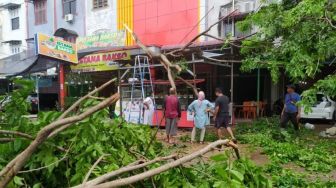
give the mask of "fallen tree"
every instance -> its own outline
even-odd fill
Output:
[[[35,138],[27,148],[16,156],[13,160],[8,163],[0,172],[0,187],[5,187],[14,177],[21,169],[29,159],[33,153],[37,150],[40,145],[46,141],[51,134],[55,131],[58,133],[60,132],[59,129],[64,129],[64,125],[68,127],[75,123],[80,121],[88,117],[94,113],[114,103],[120,98],[118,93],[111,96],[102,101],[98,104],[90,108],[84,112],[77,115],[65,118],[73,110],[83,101],[90,96],[113,82],[114,80],[108,82],[101,87],[91,92],[87,95],[80,99],[61,115],[59,119],[51,123],[40,130]]]
[[[84,112],[77,112],[71,115],[72,112],[79,108],[81,103],[88,99],[97,99],[94,94],[98,92],[115,81],[115,78],[81,98],[55,120],[45,126],[33,137],[28,134],[15,132],[11,133],[13,134],[33,141],[28,146],[5,166],[0,172],[0,187],[4,187],[10,183],[15,176],[19,173],[24,166],[27,162],[43,143],[47,143],[47,140],[55,137],[65,130],[71,127],[77,123],[89,117],[93,114],[116,102],[119,98],[119,94],[117,93],[105,99],[99,98],[99,103],[86,109]],[[186,156],[164,165],[130,177],[103,183],[106,181],[120,173],[126,172],[145,167],[156,162],[169,159],[171,157],[161,157],[139,164],[120,168],[118,173],[114,172],[108,173],[88,182],[91,172],[102,159],[103,158],[99,158],[87,174],[81,186],[90,186],[107,187],[128,185],[156,175],[173,168],[180,166],[184,163],[192,160],[212,150],[217,146],[227,144],[232,147],[237,151],[237,146],[232,143],[228,140],[221,140],[211,144],[199,151]],[[133,38],[138,45],[146,52],[149,57],[158,59],[167,72],[169,81],[172,88],[176,88],[175,82],[175,78],[179,79],[193,89],[194,94],[197,95],[197,88],[178,75],[181,73],[182,69],[179,65],[171,62],[167,57],[168,55],[179,56],[194,42],[201,36],[208,36],[207,32],[215,25],[224,19],[232,15],[235,11],[222,18],[215,23],[207,30],[194,37],[193,39],[184,46],[179,49],[168,54],[164,54],[160,53],[156,54],[143,44],[132,30],[125,25],[126,30],[131,33]],[[67,157],[62,157],[60,160],[44,167],[37,168],[36,170],[44,169],[59,162],[64,160]],[[14,141],[14,138],[1,138],[1,142],[9,142]],[[68,155],[69,150],[64,149]],[[26,172],[36,171],[34,170],[27,170]]]
[[[219,146],[223,146],[224,145],[238,149],[236,145],[229,140],[218,140],[218,141],[211,143],[207,146],[198,151],[195,152],[158,167],[149,170],[139,174],[125,178],[119,179],[104,183],[104,181],[107,181],[112,178],[120,174],[142,168],[157,162],[174,158],[176,158],[176,155],[173,155],[165,157],[159,157],[141,164],[128,166],[122,168],[112,172],[104,175],[95,179],[75,187],[73,188],[96,187],[100,188],[115,187],[119,187],[129,185],[146,179],[161,173],[168,170],[182,165],[199,157],[201,157],[205,154],[213,150]]]

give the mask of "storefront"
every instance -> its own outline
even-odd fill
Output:
[[[41,110],[51,110],[58,109],[61,102],[60,95],[61,85],[59,81],[60,76],[58,72],[59,72],[60,65],[69,65],[78,62],[76,45],[65,41],[59,38],[54,37],[42,34],[36,34],[35,39],[35,49],[30,49],[4,59],[0,60],[0,73],[6,79],[17,76],[22,76],[33,79],[36,83],[36,90],[34,96],[36,95],[38,99],[38,104]],[[7,90],[11,91],[9,86]]]

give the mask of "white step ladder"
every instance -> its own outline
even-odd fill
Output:
[[[128,80],[129,83],[131,83],[128,88],[130,90],[122,91],[123,95],[122,97],[123,101],[129,101],[125,109],[124,115],[125,121],[140,124],[144,124],[144,106],[143,102],[146,98],[147,93],[151,93],[151,99],[153,103],[154,109],[155,120],[157,121],[157,115],[153,84],[150,71],[149,58],[146,56],[139,55],[135,57],[135,62],[133,70],[133,75]],[[153,124],[155,124],[151,121],[149,121]]]

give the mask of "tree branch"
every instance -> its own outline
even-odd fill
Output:
[[[18,136],[26,139],[33,140],[34,140],[34,137],[28,134],[16,131],[4,130],[0,130],[0,134],[8,134]],[[58,146],[56,146],[56,145],[52,143],[46,142],[47,145],[50,145],[57,148],[59,150],[63,152],[64,152],[68,151],[62,147]]]
[[[66,124],[59,128],[53,131],[48,137],[48,139],[53,137],[61,132],[66,129],[72,126],[72,123],[68,123],[70,124]],[[112,103],[114,103],[118,100],[116,99],[117,100],[112,100]],[[86,97],[85,95],[84,97]],[[88,97],[90,97],[89,95]]]
[[[325,18],[329,24],[332,28],[336,29],[336,28],[335,24],[334,26],[331,20],[327,17],[327,13],[325,10]]]
[[[158,162],[167,160],[172,159],[176,157],[176,155],[171,155],[169,156],[163,157],[159,157],[154,159],[150,161],[145,162],[140,164],[134,165],[129,165],[125,167],[123,167],[119,169],[101,176],[92,180],[87,182],[86,185],[87,186],[91,187],[93,186],[97,186],[97,185],[110,179],[123,173],[136,170]],[[73,188],[80,188],[85,186],[82,184],[75,187]]]
[[[231,16],[238,11],[237,10],[237,9],[233,11],[227,15],[222,17],[217,21],[211,25],[205,30],[197,35],[189,41],[189,42],[179,49],[175,50],[172,51],[167,54],[168,55],[174,54],[178,52],[182,52],[187,48],[195,41],[200,37],[203,35],[204,35],[212,29],[212,27],[213,27],[225,19]]]
[[[16,131],[2,130],[0,130],[0,134],[6,134],[15,135],[21,137],[26,138],[31,140],[34,139],[31,135],[24,133]]]
[[[77,107],[85,100],[94,94],[100,91],[117,80],[116,78],[113,79],[105,83],[99,87],[90,92],[86,95],[82,97],[78,100],[69,108],[65,111],[64,112],[58,119],[61,120],[59,119],[64,119],[65,117],[69,115],[69,113],[73,111]]]
[[[119,99],[119,94],[115,94],[101,102],[95,106],[91,107],[87,110],[79,115],[62,119],[59,119],[53,122],[41,129],[38,133],[36,137],[26,149],[19,154],[3,168],[0,172],[0,187],[5,187],[21,169],[27,161],[31,156],[38,148],[48,137],[54,130],[60,128],[65,125],[70,124],[81,121],[96,112],[108,106],[114,102]],[[69,108],[65,113],[70,113]],[[82,102],[84,100],[78,99]],[[78,104],[77,102],[74,104]],[[64,114],[63,115],[65,118]]]
[[[202,34],[205,36],[218,40],[224,42],[224,39],[218,37],[208,34]]]
[[[116,187],[120,187],[134,183],[151,177],[173,168],[174,168],[205,154],[217,147],[217,146],[224,145],[228,144],[231,141],[227,140],[219,140],[217,141],[212,143],[202,149],[191,154],[183,157],[179,159],[161,166],[139,174],[129,177],[121,179],[116,180],[98,185],[94,186],[97,188]]]
[[[181,77],[179,76],[175,77],[180,80],[187,85],[193,89],[193,92],[196,97],[198,96],[198,92],[196,87],[192,84],[191,84],[187,81]]]
[[[34,169],[27,170],[23,171],[19,171],[18,174],[27,173],[33,172],[35,171],[39,171],[43,169],[47,168],[56,164],[68,158],[67,157],[67,156],[73,145],[73,141],[69,148],[66,152],[62,158],[52,163],[45,166]]]
[[[13,138],[0,138],[0,143],[6,143],[15,141],[15,139]]]
[[[82,183],[83,187],[85,187],[86,183],[90,176],[92,172],[99,163],[103,158],[109,155],[110,154],[104,154],[100,157],[99,157],[97,161],[95,162],[86,175]]]

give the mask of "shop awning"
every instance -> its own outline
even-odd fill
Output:
[[[0,75],[4,76],[8,76],[17,75],[25,71],[31,67],[36,61],[38,58],[38,56],[27,53],[29,52],[24,51],[24,52],[7,57],[3,59],[0,59]]]
[[[8,2],[3,4],[2,5],[1,3],[0,8],[9,9],[14,9],[20,7],[21,5],[17,3]]]
[[[1,43],[5,43],[16,44],[20,44],[23,42],[20,40],[6,40],[8,41],[4,41]]]
[[[78,52],[78,59],[80,59],[87,55],[98,53],[110,52],[117,51],[130,51],[130,55],[133,56],[147,54],[137,45],[133,45],[131,46],[110,47],[94,47],[86,49],[80,50]],[[148,45],[148,47],[149,49],[155,51],[160,51],[160,47],[153,45]]]
[[[77,37],[78,35],[76,31],[75,33],[75,31],[63,28],[60,28],[56,30],[54,34],[54,36],[65,38],[71,36],[75,36]]]
[[[153,80],[152,83],[156,85],[170,85],[170,82],[167,80]],[[193,80],[186,80],[188,83],[193,84],[195,83],[196,84],[202,83],[206,80],[204,79],[195,79]],[[175,80],[175,84],[177,85],[186,84],[180,80]],[[130,83],[122,83],[121,85],[123,86],[130,85],[132,84]],[[150,84],[150,81],[145,80],[144,83],[145,84]]]

